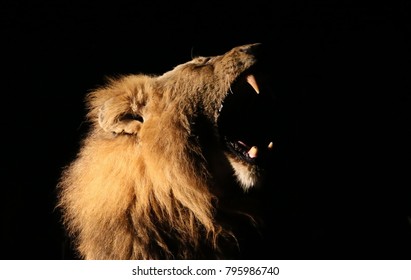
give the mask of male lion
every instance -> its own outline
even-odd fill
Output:
[[[160,76],[132,75],[109,81],[108,85],[92,92],[87,96],[88,112],[87,117],[91,124],[91,128],[76,159],[64,170],[59,186],[59,207],[62,212],[64,225],[73,237],[81,259],[217,259],[234,258],[238,246],[233,224],[235,215],[253,218],[252,214],[230,202],[230,194],[241,187],[244,197],[249,189],[261,183],[264,162],[273,145],[254,121],[261,116],[263,105],[269,104],[268,88],[262,84],[263,77],[259,57],[260,43],[236,47],[221,56],[207,57],[198,57]],[[254,115],[247,116],[246,109],[254,109]]]

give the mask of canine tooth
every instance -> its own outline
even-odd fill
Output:
[[[255,93],[259,94],[259,88],[255,78],[254,75],[251,74],[246,77],[247,82],[252,86],[252,88],[257,92]]]
[[[250,158],[256,158],[258,154],[258,148],[255,146],[254,146],[246,153],[248,154]]]
[[[274,145],[273,142],[270,142],[268,146],[268,149],[272,149]]]

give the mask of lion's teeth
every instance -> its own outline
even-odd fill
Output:
[[[250,158],[256,158],[258,154],[258,148],[255,146],[253,146],[247,153]]]
[[[270,142],[268,146],[268,149],[272,149],[274,145],[273,142]]]
[[[255,93],[259,94],[259,88],[255,78],[254,75],[251,74],[246,77],[247,82],[252,86],[252,88],[257,92]]]

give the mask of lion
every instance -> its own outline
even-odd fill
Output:
[[[265,80],[261,56],[261,44],[257,43],[235,47],[222,55],[195,58],[161,75],[133,74],[109,79],[106,84],[88,93],[85,99],[88,109],[86,119],[90,125],[76,157],[63,171],[58,184],[58,206],[62,214],[62,223],[73,240],[80,259],[223,259],[234,258],[240,249],[235,229],[233,216],[238,215],[255,224],[258,219],[241,203],[230,203],[230,195],[239,190],[244,197],[253,189],[262,185],[266,161],[273,149],[273,143],[253,121],[253,116],[244,116],[247,108],[255,107],[255,115],[263,114],[257,106],[269,103],[269,89],[261,83]]]

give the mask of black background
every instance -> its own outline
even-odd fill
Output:
[[[75,157],[81,137],[87,128],[84,122],[84,95],[91,89],[103,83],[106,76],[141,72],[160,74],[196,55],[218,55],[240,44],[262,42],[270,52],[279,111],[277,120],[266,119],[261,122],[280,124],[278,162],[271,170],[274,178],[264,193],[268,222],[266,250],[260,252],[261,258],[278,259],[411,259],[410,195],[411,125],[410,59],[411,43],[410,5],[406,1],[389,4],[363,4],[358,1],[278,1],[252,2],[195,1],[184,3],[153,1],[13,1],[0,2],[1,40],[1,126],[2,132],[1,239],[1,259],[63,259],[72,257],[55,209],[56,185],[62,168]]]

